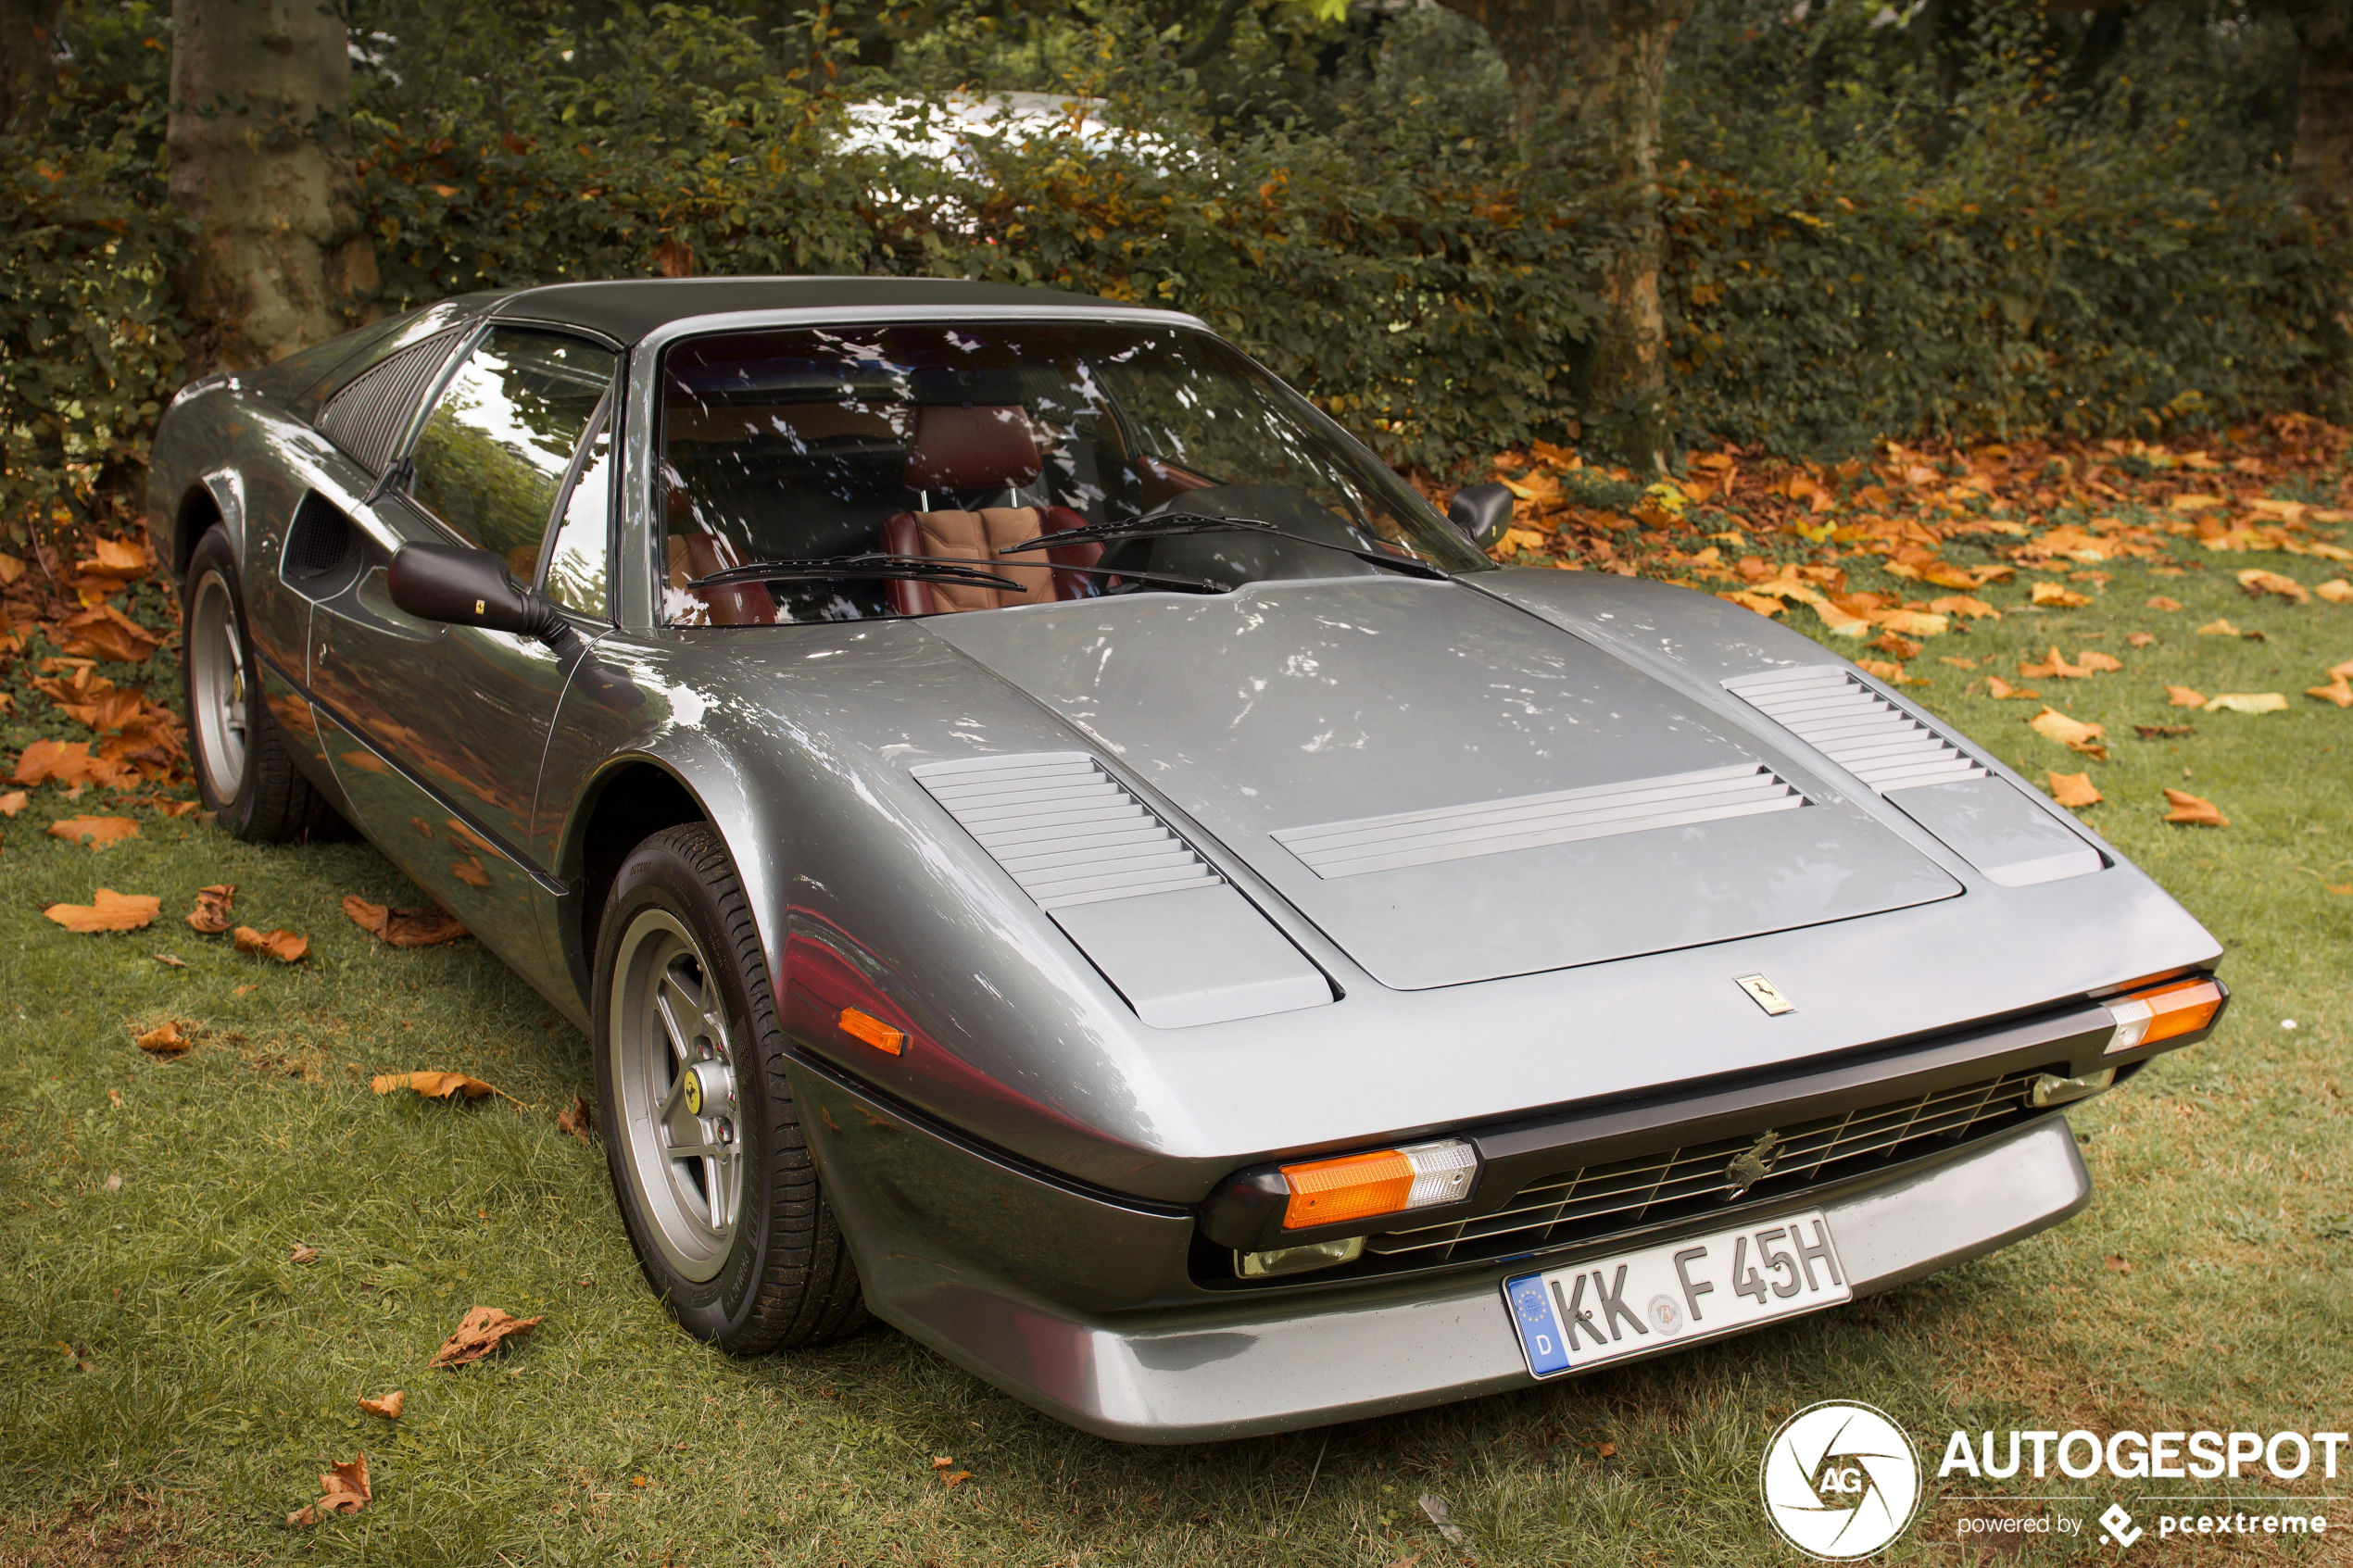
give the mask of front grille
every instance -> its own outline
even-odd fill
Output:
[[[1855,1111],[1687,1148],[1671,1148],[1542,1178],[1523,1188],[1503,1210],[1468,1220],[1373,1236],[1366,1242],[1367,1272],[1385,1272],[1526,1252],[1609,1236],[1660,1223],[1722,1213],[1733,1203],[1767,1202],[2000,1131],[2029,1117],[2028,1094],[2041,1068],[1944,1089]],[[1733,1193],[1727,1169],[1746,1155],[1768,1169],[1743,1192]]]

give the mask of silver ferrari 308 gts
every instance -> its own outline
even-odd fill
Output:
[[[2224,1003],[2215,940],[2146,877],[1990,756],[1803,636],[1708,596],[1601,573],[1496,568],[1479,547],[1509,514],[1500,486],[1472,487],[1442,516],[1327,417],[1191,317],[1045,291],[908,279],[720,279],[564,284],[453,299],[178,395],[153,450],[152,525],[183,583],[189,729],[205,800],[243,838],[290,841],[349,822],[589,1035],[619,1211],[648,1280],[689,1332],[742,1354],[831,1338],[878,1317],[1016,1397],[1090,1433],[1156,1443],[1277,1431],[1517,1387],[1830,1309],[2000,1247],[2069,1217],[2091,1192],[2064,1110],[2210,1031]]]

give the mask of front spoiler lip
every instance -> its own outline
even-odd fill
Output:
[[[1234,1311],[1148,1327],[1109,1325],[1055,1312],[973,1284],[912,1299],[874,1303],[895,1325],[1003,1390],[1074,1426],[1114,1440],[1148,1444],[1219,1440],[1363,1418],[1537,1385],[1528,1372],[1499,1289],[1502,1279],[1525,1264],[1497,1261],[1473,1273],[1314,1305],[1291,1296],[1235,1304],[1261,1309],[1249,1316]],[[1903,1169],[1881,1181],[1827,1199],[1811,1194],[1787,1207],[1825,1210],[1858,1299],[1998,1248],[2068,1219],[2090,1201],[2091,1179],[2063,1113],[2054,1112],[2012,1132]],[[1582,1249],[1597,1257],[1630,1245],[1619,1236]],[[1683,1348],[1681,1339],[1609,1366]],[[1573,1248],[1546,1261],[1551,1267],[1575,1261]]]

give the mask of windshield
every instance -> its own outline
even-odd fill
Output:
[[[751,624],[966,611],[1158,589],[1117,574],[1157,571],[1206,578],[1228,587],[1265,579],[1381,574],[1384,568],[1308,541],[1418,561],[1452,572],[1490,564],[1417,494],[1330,420],[1228,345],[1200,331],[1153,325],[993,323],[763,331],[695,339],[672,346],[663,361],[659,502],[665,521],[663,617],[670,625]],[[1020,588],[861,576],[691,587],[693,582],[750,563],[875,554],[988,563]],[[1007,546],[1079,528],[1139,524],[1167,515],[1249,518],[1308,540],[1240,531],[1095,542],[1008,553]]]

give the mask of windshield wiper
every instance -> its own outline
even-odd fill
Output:
[[[1229,593],[1227,585],[1199,577],[1171,573],[1065,566],[1046,562],[982,560],[969,558],[943,558],[880,553],[846,556],[776,559],[748,564],[688,582],[685,586],[697,590],[754,582],[814,581],[855,577],[940,582],[1020,591],[1025,584],[987,569],[999,567],[1077,572],[1088,576],[1157,583],[1199,592]]]
[[[1046,534],[1001,547],[1000,555],[1085,543],[1108,543],[1140,537],[1164,537],[1212,532],[1236,532],[1260,533],[1349,554],[1359,559],[1420,578],[1450,582],[1449,573],[1412,558],[1360,548],[1287,530],[1266,520],[1248,517],[1215,517],[1189,513],[1173,513],[1123,522],[1088,525]]]

